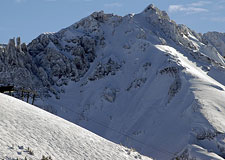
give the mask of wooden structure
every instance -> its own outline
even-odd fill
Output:
[[[15,91],[14,90],[14,86],[0,86],[0,93],[10,92],[9,93],[11,96],[11,92]]]
[[[31,103],[33,106],[35,98],[37,95],[37,93],[33,91],[29,90],[26,90],[22,89],[21,92],[21,97],[23,101],[24,99],[25,94],[27,96],[26,99],[27,104],[29,102],[29,98],[32,97],[32,103]]]
[[[29,90],[22,89],[16,90],[15,91],[14,86],[0,86],[0,93],[6,93],[8,92],[10,96],[12,96],[12,92],[17,92],[17,94],[21,96],[20,97],[23,101],[26,95],[26,100],[27,104],[29,102],[29,98],[32,98],[32,100],[31,104],[33,105],[35,100],[35,98],[37,95],[37,93],[33,91]]]

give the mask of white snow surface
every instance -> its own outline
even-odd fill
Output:
[[[101,160],[113,160],[115,159],[120,160],[125,159],[129,160],[144,159],[151,159],[147,157],[142,156],[135,151],[124,147],[120,145],[113,143],[94,134],[74,124],[56,116],[29,104],[6,95],[0,94],[0,159],[8,160],[21,159],[26,159],[40,160],[44,154],[45,157],[50,156],[54,160],[61,160],[65,159],[70,160]],[[28,151],[28,147],[35,154],[31,155]]]

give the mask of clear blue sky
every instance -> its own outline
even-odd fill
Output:
[[[152,3],[160,9],[167,11],[170,17],[178,23],[185,24],[192,29],[198,32],[216,31],[225,32],[225,0],[201,0],[203,1],[195,0],[151,0],[0,0],[1,7],[0,12],[0,43],[7,43],[9,38],[21,36],[23,42],[29,42],[43,32],[55,32],[70,25],[87,16],[93,12],[103,10],[107,13],[112,13],[124,16],[129,13],[139,13],[146,7]]]

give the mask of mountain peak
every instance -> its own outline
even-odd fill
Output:
[[[145,8],[144,12],[146,12],[150,10],[154,10],[159,9],[153,5],[154,4],[151,4],[149,5]]]
[[[148,17],[154,18],[154,17],[158,19],[164,19],[168,21],[171,21],[167,13],[165,12],[167,11],[162,11],[156,7],[152,4],[151,4],[147,6],[141,14],[143,14],[147,16]]]

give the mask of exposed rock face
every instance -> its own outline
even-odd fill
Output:
[[[66,44],[62,42],[63,40],[59,43],[58,35],[46,34],[42,34],[36,39],[31,42],[28,46],[24,43],[21,44],[20,38],[18,37],[15,45],[15,39],[10,39],[8,45],[2,47],[1,52],[1,61],[4,63],[0,63],[2,65],[0,74],[4,77],[0,79],[0,84],[12,84],[19,88],[27,88],[37,91],[41,97],[50,96],[50,93],[53,93],[56,97],[60,96],[58,94],[61,92],[59,87],[66,85],[69,79],[76,81],[86,73],[90,66],[90,63],[96,58],[95,51],[96,41],[89,36],[81,36],[71,40],[66,39]]]
[[[25,54],[28,50],[27,49],[27,45],[24,43],[22,43],[21,45],[21,49]]]
[[[8,45],[5,45],[1,51],[0,49],[0,66],[1,64],[0,71],[1,76],[0,83],[3,84],[11,84],[15,85],[16,88],[19,87],[33,88],[34,83],[32,82],[34,77],[32,73],[32,59],[30,55],[26,52],[23,52],[20,48],[20,41],[18,37],[17,40],[17,47],[15,44],[15,39],[10,39]]]
[[[106,64],[102,64],[100,63],[98,64],[96,69],[93,74],[93,75],[90,76],[89,79],[90,80],[92,81],[103,78],[109,75],[114,75],[116,74],[116,70],[117,71],[121,68],[121,64],[120,66],[117,62],[114,61],[110,58]]]
[[[114,89],[109,88],[105,88],[103,96],[104,96],[104,99],[111,103],[113,103],[115,101],[116,97],[116,90]]]
[[[59,87],[66,84],[65,79],[69,79],[75,81],[79,81],[80,78],[86,73],[90,66],[90,63],[92,63],[96,57],[95,52],[96,41],[92,37],[88,36],[73,37],[72,39],[67,39],[67,37],[60,35],[61,33],[55,35],[49,34],[44,34],[40,36],[34,40],[28,45],[28,49],[31,54],[33,58],[34,63],[38,66],[39,70],[41,70],[41,79],[43,83],[44,81],[44,86],[51,86],[56,85]],[[55,94],[60,91],[53,90],[51,91]]]
[[[181,86],[182,86],[180,77],[179,72],[180,68],[172,66],[170,66],[165,68],[161,70],[160,69],[160,74],[168,74],[174,78],[174,80],[172,84],[170,86],[168,93],[169,97],[168,98],[168,103],[170,102],[172,98],[176,95],[181,88]]]
[[[21,52],[21,42],[20,37],[17,37],[16,40],[16,47],[18,52]]]

